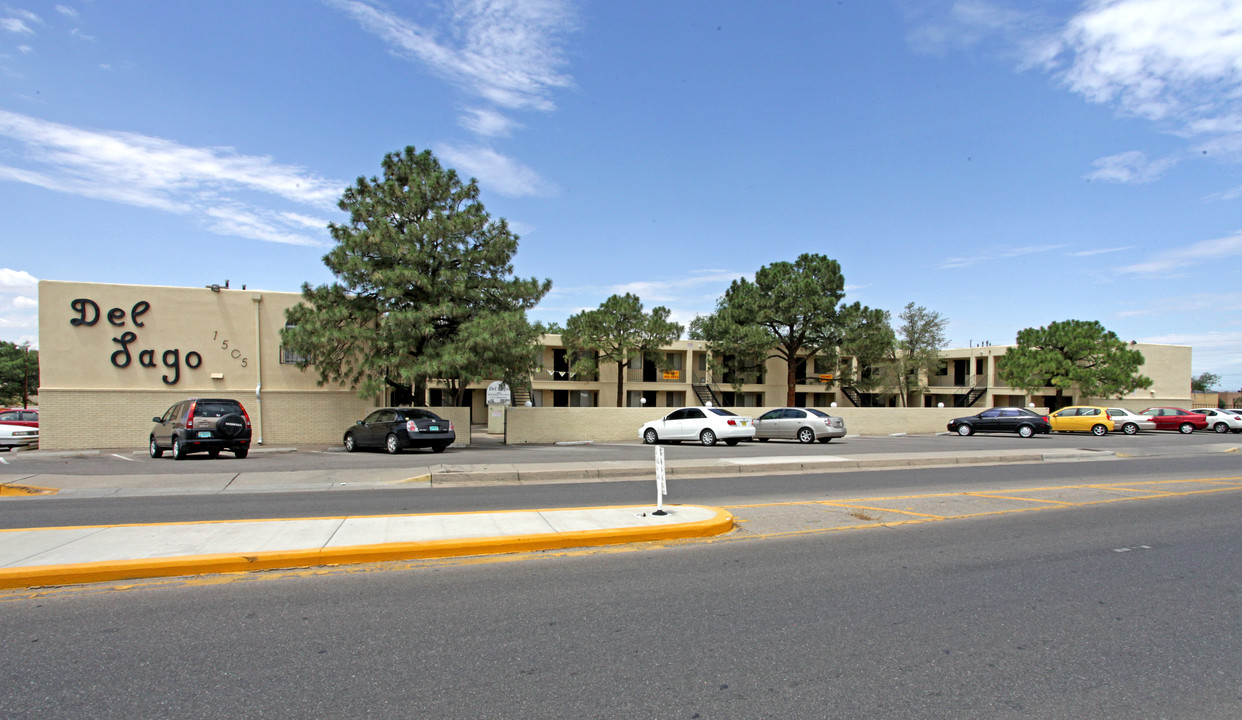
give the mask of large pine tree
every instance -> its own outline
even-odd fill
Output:
[[[471,382],[497,378],[524,384],[536,361],[536,340],[542,328],[527,321],[526,314],[550,290],[551,280],[513,278],[512,260],[519,241],[503,219],[493,221],[483,207],[475,179],[463,184],[454,170],[443,168],[430,151],[417,152],[412,146],[383,157],[383,178],[361,178],[343,194],[338,206],[349,214],[349,223],[328,226],[337,244],[323,259],[338,280],[330,285],[303,286],[304,302],[288,310],[282,343],[318,372],[320,384],[331,382],[356,388],[364,398],[390,387],[406,391],[416,404],[424,403],[427,380],[443,380],[458,392]]]

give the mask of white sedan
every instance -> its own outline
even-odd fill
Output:
[[[1193,413],[1205,415],[1208,421],[1207,428],[1219,433],[1233,432],[1242,434],[1242,417],[1228,411],[1211,408],[1191,409]]]
[[[38,444],[38,428],[34,427],[4,423],[0,423],[0,450],[8,450],[13,448],[34,445]]]
[[[640,427],[639,436],[647,445],[663,441],[678,442],[685,440],[696,441],[710,447],[720,440],[731,446],[736,445],[742,440],[749,440],[755,436],[755,428],[751,418],[739,416],[723,408],[711,407],[687,407],[673,411],[663,418],[646,423]]]
[[[1152,431],[1156,429],[1155,423],[1150,416],[1138,414],[1126,409],[1110,407],[1106,410],[1114,422],[1115,429],[1128,435],[1135,435],[1139,430]]]

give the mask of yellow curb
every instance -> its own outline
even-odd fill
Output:
[[[36,495],[55,494],[60,491],[56,488],[52,488],[33,486],[27,486],[12,484],[4,484],[0,486],[0,496],[25,496]]]
[[[368,563],[400,560],[429,559],[515,553],[589,546],[599,546],[714,536],[733,530],[734,516],[725,509],[706,507],[716,514],[707,520],[658,526],[416,542],[392,543],[331,548],[220,554],[8,568],[0,569],[0,589],[77,584],[160,577],[228,573],[327,565]],[[633,510],[646,510],[651,506],[633,506]],[[574,508],[556,508],[561,512]],[[542,512],[529,510],[509,512]],[[471,513],[445,513],[451,515]]]

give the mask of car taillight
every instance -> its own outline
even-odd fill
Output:
[[[452,422],[453,421],[449,421],[449,431],[454,431],[454,426]]]
[[[251,428],[251,422],[247,412],[246,412],[244,408],[239,405],[239,409],[240,409],[244,419],[246,428]]]
[[[736,421],[732,419],[728,419],[730,420],[727,420],[727,425],[732,426],[736,426]]]
[[[186,426],[187,429],[192,429],[194,426],[193,422],[194,418],[194,414],[196,407],[196,401],[191,403],[187,417]]]
[[[407,432],[414,433],[419,432],[418,428],[414,420],[407,420],[406,425]]]

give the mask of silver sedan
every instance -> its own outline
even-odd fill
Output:
[[[1137,414],[1127,409],[1110,407],[1106,409],[1114,422],[1115,429],[1128,435],[1133,435],[1140,431],[1151,431],[1156,429],[1155,423],[1149,416]]]
[[[819,442],[827,443],[833,438],[845,437],[846,427],[843,418],[832,416],[812,408],[778,408],[763,414],[755,420],[755,439],[762,441],[773,439],[795,439],[803,443]]]

